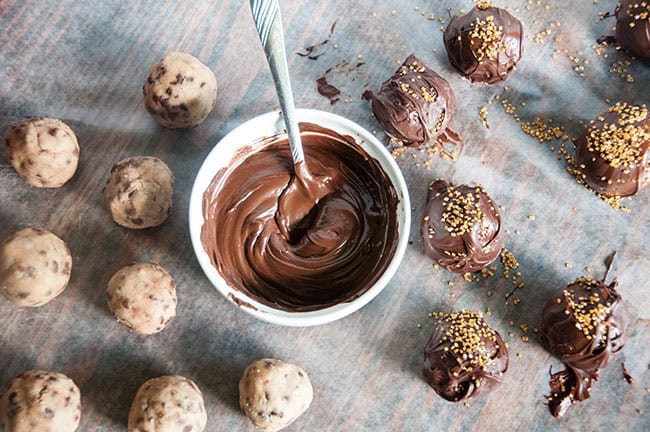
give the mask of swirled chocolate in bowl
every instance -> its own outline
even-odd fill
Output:
[[[202,244],[216,269],[229,286],[255,300],[276,309],[298,312],[318,310],[355,299],[368,290],[382,275],[394,256],[398,241],[397,205],[399,200],[393,185],[378,161],[373,158],[352,138],[310,123],[300,123],[307,166],[315,178],[331,179],[328,191],[305,218],[292,226],[288,235],[284,234],[279,223],[283,218],[279,211],[292,211],[278,206],[279,198],[296,177],[286,134],[275,135],[253,143],[234,156],[229,166],[218,171],[203,196],[203,224],[201,232]]]

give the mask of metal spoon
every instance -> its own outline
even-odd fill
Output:
[[[313,216],[316,205],[322,198],[333,190],[334,182],[331,176],[312,176],[307,167],[305,161],[299,126],[295,116],[295,108],[288,70],[281,17],[278,0],[250,0],[251,10],[266,56],[273,78],[287,132],[294,165],[294,173],[288,185],[279,196],[275,220],[283,236],[291,243],[297,242],[310,224],[310,215]]]
[[[274,81],[290,143],[294,165],[304,161],[304,155],[299,127],[295,115],[295,108],[288,70],[282,24],[278,0],[250,0],[252,14]]]

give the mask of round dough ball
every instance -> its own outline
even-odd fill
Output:
[[[144,103],[147,110],[160,125],[170,128],[184,128],[196,126],[206,118],[213,108],[216,102],[217,84],[214,73],[205,65],[192,55],[178,52],[170,52],[150,69],[149,75],[143,87]]]
[[[108,306],[117,319],[135,332],[142,334],[152,334],[163,330],[169,322],[176,314],[177,297],[174,281],[168,272],[160,266],[150,263],[135,263],[122,268],[110,279],[107,289]]]
[[[9,159],[17,172],[26,182],[35,187],[50,188],[58,188],[67,182],[76,172],[79,156],[79,147],[76,136],[69,126],[60,120],[51,118],[35,118],[13,126],[6,138],[7,153]]]
[[[159,159],[152,157],[131,157],[118,162],[112,167],[110,176],[103,192],[106,205],[116,223],[127,228],[140,229],[157,226],[166,220],[172,208],[174,176],[165,163]]]
[[[245,371],[239,383],[239,392],[240,406],[245,415],[249,418],[255,427],[263,431],[279,431],[293,422],[309,407],[313,397],[313,390],[307,373],[297,365],[273,359],[261,359],[250,365]]]
[[[128,429],[132,432],[202,432],[207,424],[207,416],[201,391],[192,380],[179,376],[162,376],[147,381],[140,387],[131,405],[128,420]]]
[[[0,400],[0,420],[6,432],[72,432],[76,430],[80,421],[81,409],[79,389],[72,380],[63,374],[39,370],[33,370],[24,373],[13,380],[9,389],[5,392]]]
[[[72,260],[70,252],[65,242],[49,231],[36,228],[26,228],[13,234],[0,247],[0,292],[12,302],[19,306],[37,307],[46,304],[61,293],[66,288],[71,274]]]

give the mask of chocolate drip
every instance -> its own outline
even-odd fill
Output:
[[[541,331],[542,340],[549,350],[565,363],[567,369],[551,375],[550,385],[551,394],[548,398],[550,411],[555,417],[564,415],[572,403],[589,399],[592,382],[598,379],[600,368],[606,367],[623,347],[626,341],[627,314],[622,305],[622,299],[616,289],[618,281],[614,280],[609,286],[602,281],[581,277],[568,285],[561,294],[549,300],[543,311]]]

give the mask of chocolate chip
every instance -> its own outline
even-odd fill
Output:
[[[49,134],[53,136],[56,136],[58,131],[58,128],[52,128],[50,129],[49,130]]]
[[[270,414],[272,416],[277,416],[281,418],[283,418],[284,415],[283,412],[281,412],[279,413],[275,411],[271,411]]]
[[[54,411],[51,409],[47,407],[44,410],[44,417],[46,418],[50,418],[54,417]]]
[[[207,84],[205,82],[201,82],[200,87],[201,88],[205,86]]]
[[[172,95],[172,91],[171,87],[168,87],[166,90],[166,94],[170,96]]]
[[[26,273],[28,277],[33,279],[36,275],[36,271],[35,267],[31,266],[28,266],[26,270]]]
[[[65,275],[69,275],[71,270],[71,266],[70,262],[66,262],[63,267],[62,273]]]
[[[179,105],[179,108],[184,111],[188,111],[188,109],[187,105],[183,103]]]
[[[265,391],[265,399],[268,401],[270,401],[269,393]]]
[[[30,295],[26,292],[19,292],[17,295],[19,298],[24,299],[28,297]]]
[[[131,221],[133,224],[138,225],[143,225],[144,221],[140,218],[132,218]]]
[[[183,432],[191,432],[193,430],[193,426],[189,425],[188,425],[184,427]]]
[[[59,266],[57,261],[53,260],[52,262],[53,272],[56,273],[58,272],[59,268]]]

